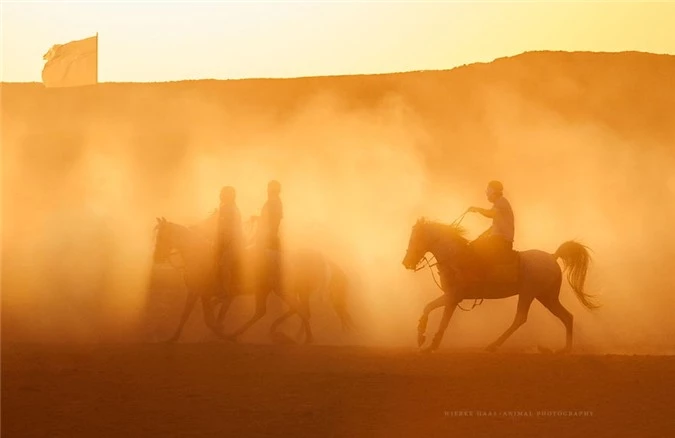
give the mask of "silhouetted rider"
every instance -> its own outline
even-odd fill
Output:
[[[280,251],[280,246],[279,230],[281,221],[283,217],[283,206],[280,198],[281,186],[278,181],[274,180],[269,182],[267,188],[268,198],[262,209],[260,219],[259,229],[261,233],[262,243],[266,249]]]
[[[471,245],[479,255],[482,261],[486,267],[504,260],[512,252],[514,237],[514,215],[510,204],[503,194],[503,186],[501,182],[497,181],[490,181],[486,191],[487,200],[493,204],[492,208],[488,209],[473,206],[468,209],[468,212],[478,212],[484,216],[492,219],[492,226],[471,243]]]
[[[215,250],[216,264],[223,288],[228,292],[239,283],[241,271],[241,262],[243,247],[243,231],[240,213],[236,203],[236,193],[234,188],[230,186],[224,186],[220,192],[220,203],[218,211],[217,232],[216,231]]]
[[[263,271],[263,276],[266,273],[277,292],[280,292],[281,280],[281,267],[280,258],[281,244],[279,234],[280,225],[283,217],[283,207],[280,196],[281,186],[278,181],[273,180],[269,182],[267,187],[268,197],[262,209],[260,217],[258,221],[255,242],[256,248],[261,259]]]

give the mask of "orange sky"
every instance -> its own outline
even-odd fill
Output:
[[[101,81],[160,81],[207,78],[282,77],[385,72],[449,68],[468,63],[486,61],[531,50],[643,51],[675,54],[675,2],[669,2],[421,2],[225,2],[89,2],[66,3],[61,1],[21,2],[3,1],[1,5],[2,58],[1,81],[18,82],[41,81],[42,55],[54,44],[84,38],[99,32],[99,77]]]

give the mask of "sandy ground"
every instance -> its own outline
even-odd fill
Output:
[[[493,436],[666,437],[674,430],[675,356],[567,355],[441,351],[429,357],[412,350],[347,347],[204,344],[62,345],[3,344],[2,351],[2,437],[93,437],[360,436]]]

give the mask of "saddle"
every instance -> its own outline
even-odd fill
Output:
[[[519,280],[520,266],[520,252],[512,250],[500,256],[498,260],[491,260],[488,262],[481,260],[481,261],[474,259],[471,264],[470,274],[471,282],[478,283],[487,283],[508,284],[515,283]]]
[[[515,283],[519,280],[520,266],[520,255],[518,251],[511,250],[497,261],[486,268],[485,274],[483,280],[492,283]]]

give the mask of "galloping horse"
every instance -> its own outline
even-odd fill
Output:
[[[310,315],[309,298],[312,294],[327,291],[334,309],[340,319],[344,330],[353,329],[354,325],[346,304],[348,284],[346,275],[339,267],[314,251],[299,251],[291,254],[283,286],[266,281],[269,273],[261,269],[257,259],[258,255],[254,250],[246,250],[243,262],[244,268],[242,284],[230,290],[223,290],[218,279],[214,262],[214,248],[207,234],[169,222],[164,218],[158,219],[155,252],[155,261],[160,262],[168,259],[172,250],[176,250],[183,258],[186,285],[188,296],[178,327],[169,341],[177,341],[197,300],[201,297],[204,309],[204,316],[207,326],[219,336],[224,337],[221,331],[222,322],[234,298],[241,295],[254,294],[256,301],[256,311],[250,320],[228,337],[231,341],[243,333],[266,314],[266,305],[269,294],[275,291],[291,308],[271,325],[270,331],[273,335],[281,322],[296,314],[301,317],[306,343],[312,342],[313,338],[309,321]],[[213,314],[218,303],[222,304],[217,319]]]
[[[487,351],[494,351],[525,322],[532,302],[535,298],[564,323],[566,330],[566,346],[561,352],[571,351],[573,339],[573,315],[558,301],[562,280],[562,272],[556,260],[562,259],[570,285],[578,298],[585,307],[592,309],[597,307],[583,290],[590,257],[586,246],[574,241],[566,241],[552,254],[537,249],[519,252],[520,262],[516,281],[508,282],[489,281],[475,273],[475,258],[464,231],[459,225],[449,225],[420,218],[413,227],[403,264],[406,269],[416,270],[426,253],[431,253],[437,261],[443,295],[427,304],[418,324],[418,345],[422,347],[426,339],[425,332],[430,312],[437,308],[445,306],[442,320],[430,346],[423,351],[435,351],[439,346],[455,309],[463,299],[498,299],[518,295],[517,313],[512,325],[495,341],[487,347]]]

